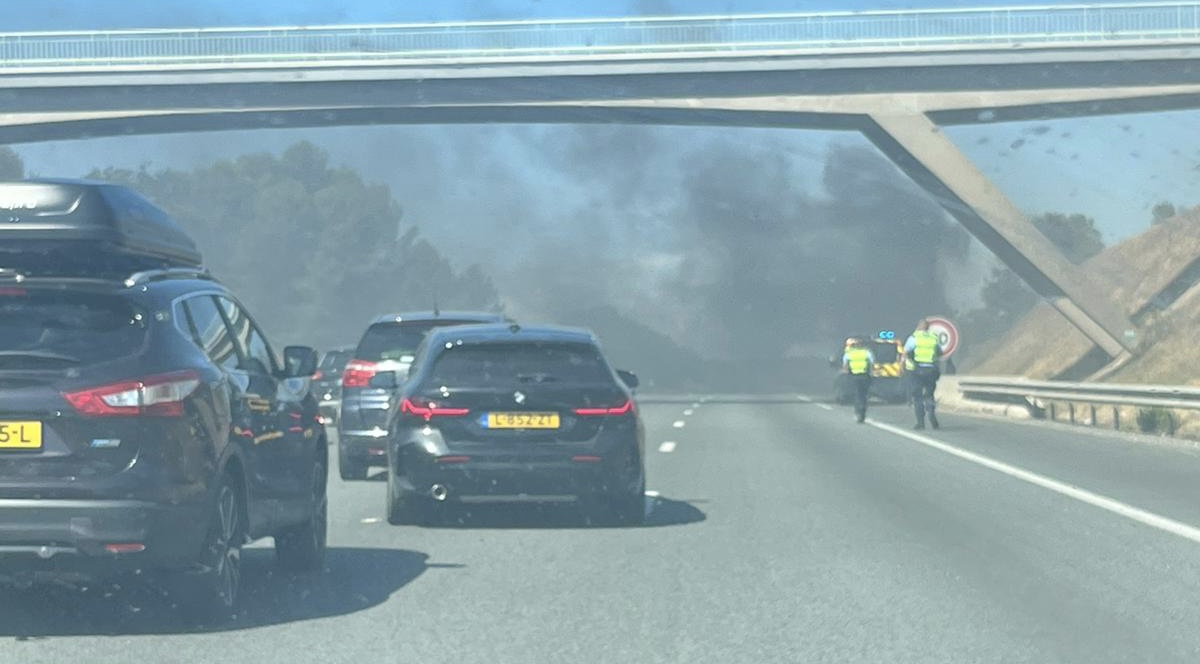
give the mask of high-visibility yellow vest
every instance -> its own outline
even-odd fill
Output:
[[[864,348],[853,348],[846,352],[848,369],[851,374],[860,375],[867,373],[870,367],[870,352]]]
[[[916,345],[911,354],[913,362],[920,364],[933,364],[938,358],[938,351],[939,339],[936,334],[926,331],[916,331],[912,334]]]

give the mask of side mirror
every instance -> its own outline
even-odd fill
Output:
[[[394,371],[380,371],[369,379],[368,386],[372,388],[382,389],[386,389],[390,390],[399,387],[400,383],[398,374]]]
[[[640,382],[637,376],[631,372],[623,370],[618,370],[617,372],[618,376],[626,386],[631,389],[635,389],[639,386]]]
[[[316,373],[318,365],[318,355],[315,349],[305,346],[287,346],[284,350],[285,377],[309,377]]]

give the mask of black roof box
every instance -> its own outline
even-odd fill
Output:
[[[171,267],[199,267],[203,259],[192,239],[163,211],[129,188],[106,183],[76,180],[25,180],[0,182],[0,267],[30,274],[128,274],[135,271]]]

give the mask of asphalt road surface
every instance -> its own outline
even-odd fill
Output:
[[[876,408],[868,425],[855,425],[848,410],[815,403],[646,404],[649,485],[647,526],[638,528],[590,527],[571,506],[476,509],[438,527],[390,527],[384,520],[384,484],[331,481],[331,547],[325,573],[298,579],[274,574],[269,548],[247,552],[247,606],[236,622],[216,628],[189,624],[153,588],[136,583],[82,593],[33,591],[0,595],[0,662],[447,662],[519,663],[542,662],[1087,662],[1200,662],[1200,479],[1200,452],[1184,446],[1140,442],[1081,431],[943,415],[943,430],[914,436],[903,408]]]

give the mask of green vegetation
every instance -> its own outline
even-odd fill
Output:
[[[1058,248],[1066,258],[1075,264],[1079,264],[1100,253],[1105,246],[1094,219],[1085,215],[1077,213],[1067,214],[1054,212],[1033,216],[1030,220],[1038,230]]]
[[[1176,216],[1178,212],[1176,207],[1172,202],[1164,201],[1155,205],[1152,210],[1152,225],[1157,225],[1165,222]]]
[[[280,154],[251,154],[190,170],[106,169],[91,173],[88,177],[130,185],[168,210],[197,241],[211,270],[235,291],[279,343],[301,342],[323,346],[354,343],[369,318],[391,310],[443,308],[499,309],[500,301],[491,280],[475,265],[458,270],[414,227],[402,223],[402,211],[386,186],[367,184],[355,170],[330,165],[328,154],[308,142],[300,142]]]
[[[1172,413],[1167,409],[1159,407],[1139,408],[1136,415],[1136,422],[1139,430],[1144,433],[1156,434],[1161,433],[1172,433],[1175,428]]]

